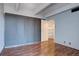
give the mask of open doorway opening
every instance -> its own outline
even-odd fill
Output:
[[[41,43],[42,41],[41,48],[42,50],[41,51],[43,55],[54,55],[55,45],[55,41],[54,43],[55,39],[55,21],[53,20],[41,20]]]
[[[55,21],[53,20],[41,20],[41,41],[48,41],[48,39],[53,39],[54,41],[55,37]]]

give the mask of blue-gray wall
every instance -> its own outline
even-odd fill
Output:
[[[56,42],[62,44],[63,44],[67,46],[74,48],[79,49],[79,45],[78,47],[79,43],[79,11],[72,13],[71,10],[67,10],[69,11],[66,11],[62,13],[58,14],[54,16],[55,18],[54,17],[56,24]],[[69,45],[69,42],[71,42],[71,45]],[[66,43],[64,44],[64,41],[66,41]]]
[[[26,44],[36,42],[41,41],[41,25],[40,21],[42,20],[39,19],[27,17],[14,15],[10,14],[5,14],[5,44],[6,48],[8,46],[18,45],[22,44]]]
[[[1,4],[0,2],[0,53],[1,53],[4,47],[4,21],[5,23],[4,19],[3,6],[2,2]]]
[[[71,10],[66,10],[68,11],[65,11],[61,13],[55,15],[48,18],[47,17],[48,21],[50,19],[55,21],[56,29],[55,27],[56,31],[55,30],[56,33],[55,37],[56,37],[55,41],[60,44],[62,44],[76,49],[79,49],[79,45],[78,47],[79,43],[79,11],[72,13]],[[71,45],[69,45],[69,42],[71,42]],[[63,42],[66,41],[66,43]]]

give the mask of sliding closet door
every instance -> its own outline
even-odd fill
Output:
[[[28,41],[25,42],[29,43],[33,43],[34,41],[34,20],[30,18],[25,18],[24,29],[25,27],[24,31],[25,35],[25,39]]]
[[[16,16],[11,15],[7,14],[5,16],[5,46],[15,45],[14,44],[16,45],[17,43],[16,35],[17,33],[17,22],[16,24],[17,20],[16,22]]]
[[[5,41],[6,45],[5,43],[6,47],[8,46],[12,46],[10,47],[17,45],[26,44],[33,43],[41,41],[41,24],[40,19],[33,18],[29,17],[20,16],[18,15],[6,14],[5,17]]]
[[[41,41],[41,20],[40,19],[36,19],[34,22],[34,32],[35,36],[34,34],[34,40],[38,42]]]
[[[16,17],[17,23],[16,27],[17,25],[17,45],[26,43],[26,40],[24,38],[24,17],[15,15],[18,17]]]

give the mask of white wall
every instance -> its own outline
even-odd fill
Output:
[[[3,4],[0,4],[0,54],[3,49],[4,45],[4,22],[3,9]]]
[[[47,19],[48,25],[48,37],[52,39],[55,39],[55,21],[53,19],[49,19],[48,21]]]
[[[57,43],[65,45],[76,49],[79,49],[79,45],[78,47],[79,43],[79,11],[72,13],[71,10],[67,10],[69,11],[66,11],[62,13],[58,14],[54,16],[48,17],[52,19],[52,17],[55,21],[56,25],[56,40],[55,40]],[[69,42],[71,42],[71,45],[69,45]],[[66,41],[66,43],[63,42]]]
[[[48,41],[48,24],[47,20],[41,20],[41,41]]]

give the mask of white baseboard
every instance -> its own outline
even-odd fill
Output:
[[[3,47],[0,51],[1,54],[4,48],[4,45]]]
[[[41,41],[37,42],[28,43],[16,45],[7,46],[4,48],[10,48],[22,46],[26,45],[30,45],[40,43]]]
[[[3,49],[1,49],[0,52],[1,53]]]
[[[58,44],[66,46],[74,49],[79,50],[79,48],[77,48],[67,45],[63,43],[56,42],[54,43],[58,43]]]

